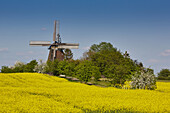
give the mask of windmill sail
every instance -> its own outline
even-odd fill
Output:
[[[65,49],[78,49],[79,48],[79,44],[66,43],[60,43],[62,44],[58,44],[58,48]]]
[[[53,41],[56,41],[56,19],[54,22],[54,30],[53,37]]]

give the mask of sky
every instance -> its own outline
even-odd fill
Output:
[[[88,49],[92,44],[98,44],[101,42],[109,42],[123,53],[127,50],[132,59],[143,63],[145,67],[149,67],[153,69],[156,75],[161,69],[166,68],[170,69],[170,1],[168,0],[14,0],[0,0],[0,66],[9,66],[14,65],[16,61],[19,61],[27,63],[34,59],[38,60],[41,59],[45,62],[48,56],[48,47],[33,47],[29,46],[29,41],[33,40],[38,41],[52,41],[53,36],[54,20],[60,20],[60,34],[62,42],[69,43],[79,43],[79,49],[72,50],[75,59],[81,58]]]

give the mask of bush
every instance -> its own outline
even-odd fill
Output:
[[[59,74],[63,75],[67,75],[69,72],[69,66],[67,65],[69,65],[68,61],[64,60],[65,61],[60,61],[58,64],[58,68]]]
[[[90,82],[90,80],[92,76],[96,79],[94,80],[98,80],[100,77],[99,78],[100,73],[99,68],[95,66],[93,66],[91,61],[86,60],[84,61],[83,61],[75,68],[76,72],[76,76],[80,81],[84,81],[86,84],[89,80]]]
[[[149,71],[145,72],[143,71],[138,73],[136,72],[132,78],[131,85],[132,88],[135,89],[150,89],[151,90],[156,89],[156,80],[155,75],[151,72]]]
[[[124,85],[125,81],[131,78],[130,72],[126,67],[128,66],[122,65],[112,65],[109,67],[108,68],[105,72],[106,77],[109,78],[110,78],[111,85],[112,83],[113,85],[113,86],[117,87],[117,85],[122,86]]]
[[[76,65],[74,61],[73,60],[71,61],[62,61],[60,64],[60,68],[61,66],[60,71],[61,73],[59,74],[65,74],[63,75],[74,77],[75,75],[75,69]],[[61,70],[62,69],[64,70]]]
[[[158,76],[157,79],[160,80],[170,80],[170,77],[168,77]]]
[[[3,66],[2,67],[1,72],[4,73],[11,73],[26,72],[34,72],[34,70],[35,66],[39,63],[35,60],[30,61],[29,63],[25,64],[23,62],[17,61],[13,67]]]
[[[168,69],[162,69],[158,74],[158,78],[162,78],[167,79],[169,77],[170,79],[170,70]]]
[[[59,75],[59,71],[58,66],[59,66],[58,63],[59,65],[59,60],[55,59],[57,60],[51,61],[48,60],[44,69],[46,71],[44,72],[50,74],[55,75]]]
[[[34,70],[35,66],[39,63],[35,60],[33,60],[31,61],[24,66],[24,72],[34,72]]]
[[[37,64],[33,70],[34,71],[40,73],[45,73],[46,71],[45,72],[46,63],[43,63],[42,60],[39,60],[39,64]]]
[[[23,62],[17,61],[14,66],[13,69],[13,71],[17,73],[18,72],[24,72],[25,64]]]
[[[1,73],[14,73],[13,69],[8,67],[9,66],[2,66]]]

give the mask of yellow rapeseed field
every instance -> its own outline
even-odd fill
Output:
[[[5,74],[1,73],[0,76],[0,113],[9,112],[7,113],[18,112],[47,112],[66,113],[71,112],[75,113],[76,112],[131,112],[170,112],[170,83],[157,82],[157,90],[140,90],[118,89],[110,87],[108,88],[103,88],[95,86],[89,86],[84,84],[78,83],[70,82],[65,79],[47,75],[46,74],[26,73]]]

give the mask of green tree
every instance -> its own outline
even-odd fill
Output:
[[[101,76],[100,77],[101,74],[99,70],[99,67],[93,65],[92,68],[92,77],[94,77],[94,80],[97,81],[98,81]]]
[[[73,54],[71,50],[69,49],[65,49],[64,52],[64,59],[67,60],[71,60],[73,58]]]
[[[131,77],[131,73],[129,69],[128,68],[130,67],[123,65],[118,65],[112,64],[114,65],[109,66],[105,72],[105,76],[108,78],[110,78],[110,82],[115,86],[119,85],[123,86],[123,85],[125,81],[130,79]]]
[[[105,51],[109,51],[116,52],[117,50],[117,48],[114,48],[112,44],[110,43],[105,42],[101,42],[101,43],[97,45],[98,44],[93,44],[87,52],[83,53],[83,58],[81,59],[86,60],[91,60],[91,57],[95,54],[100,52],[104,50]]]
[[[25,64],[23,62],[17,61],[14,66],[13,71],[14,72],[24,72]]]
[[[74,77],[75,75],[76,69],[75,71],[76,63],[73,59],[72,61],[69,61],[65,68],[65,73],[67,76],[71,76]]]
[[[91,77],[94,76],[96,80],[97,79],[100,77],[97,77],[101,75],[100,74],[99,69],[97,72],[98,67],[93,66],[91,61],[85,60],[83,61],[75,68],[76,72],[76,76],[80,81],[84,81],[86,84],[89,80],[90,82]]]
[[[48,60],[46,64],[47,64],[44,69],[46,73],[54,75],[59,75],[60,74],[59,71],[59,67],[58,69],[59,65],[59,60],[57,59],[53,61]]]
[[[9,66],[2,66],[1,73],[14,73],[13,69],[8,67]]]
[[[130,58],[129,54],[126,50],[124,54],[123,54],[125,58]]]
[[[115,49],[111,43],[104,42],[101,42],[99,45],[95,44],[94,44],[90,47],[89,51],[96,52],[94,53],[102,51],[103,50],[113,51],[116,52],[117,51],[116,47]]]
[[[64,61],[60,61],[58,64],[58,68],[59,74],[66,75],[67,73],[67,71],[69,71],[67,67],[68,67],[68,63],[65,59]]]
[[[124,57],[119,51],[113,52],[114,51],[103,50],[103,51],[96,53],[95,54],[91,56],[91,60],[93,63],[95,65],[100,68],[100,72],[103,74],[107,74],[106,73],[105,71],[109,70],[107,69],[113,66],[115,67],[119,66],[123,67],[122,66],[126,69],[128,70],[128,74],[131,74],[129,73],[136,70],[136,67],[133,61],[134,60],[132,60],[129,58],[124,58]]]
[[[73,76],[71,77],[75,76],[75,69],[76,65],[79,65],[75,63],[77,63],[77,62],[73,60],[69,61],[65,60],[64,61],[60,61],[58,64],[58,68],[59,74],[65,75],[68,76]]]
[[[13,73],[24,72],[24,70],[25,64],[22,62],[18,61],[13,65],[15,66],[10,67],[6,66],[2,66],[1,72],[4,73]]]
[[[35,66],[39,63],[35,60],[33,60],[31,61],[24,66],[24,72],[34,72],[34,70]]]
[[[170,70],[168,69],[163,69],[158,73],[158,77],[170,77]]]
[[[135,63],[130,57],[129,53],[125,52],[124,54],[119,51],[115,48],[109,43],[105,42],[101,42],[99,45],[95,44],[94,44],[90,47],[89,51],[84,54],[84,58],[82,59],[86,59],[93,62],[92,63],[92,64],[98,67],[101,74],[106,76],[106,77],[111,79],[112,84],[119,84],[123,85],[126,80],[131,78],[131,73],[137,71],[139,66],[135,64]]]

